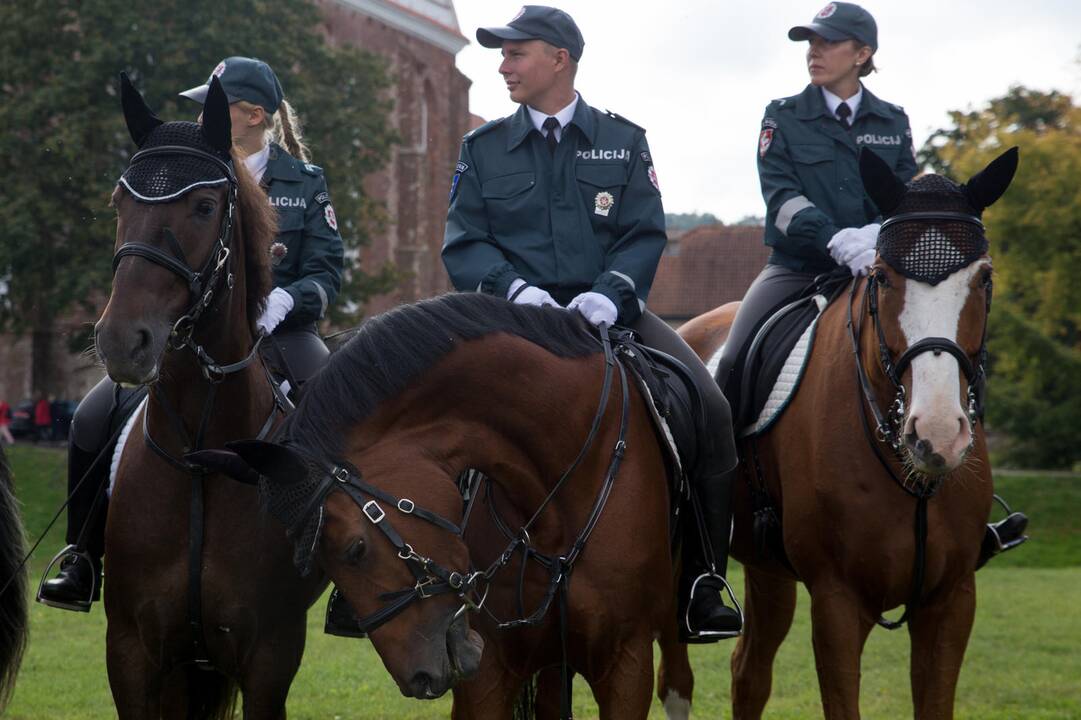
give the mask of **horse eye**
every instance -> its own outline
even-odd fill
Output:
[[[197,204],[196,211],[203,216],[208,216],[212,215],[215,209],[215,205],[212,201],[206,200],[202,200]]]
[[[357,564],[362,560],[366,552],[366,542],[362,539],[356,539],[346,550],[344,555],[346,563]]]

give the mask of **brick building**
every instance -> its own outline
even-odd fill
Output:
[[[673,234],[662,258],[648,300],[648,306],[656,314],[673,326],[678,326],[689,319],[730,301],[739,300],[766,263],[770,250],[762,242],[763,228],[759,226],[727,226],[716,224],[699,226],[677,236]]]

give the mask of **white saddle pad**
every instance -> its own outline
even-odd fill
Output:
[[[142,417],[146,405],[147,399],[145,397],[128,419],[117,441],[113,454],[110,467],[109,481],[107,491],[107,497],[111,499],[111,494],[114,486],[119,465],[128,437],[137,420]]]

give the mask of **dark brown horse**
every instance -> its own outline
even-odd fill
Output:
[[[0,712],[4,709],[10,697],[20,665],[26,641],[28,629],[27,590],[27,573],[22,563],[25,551],[24,532],[19,510],[19,505],[14,493],[14,483],[5,453],[0,445]]]
[[[256,490],[186,462],[185,453],[264,433],[276,415],[272,389],[255,349],[254,321],[270,286],[268,249],[277,224],[265,196],[232,153],[228,103],[215,78],[204,107],[203,123],[162,123],[150,113],[136,90],[123,77],[122,96],[127,124],[140,148],[113,195],[118,223],[112,294],[96,329],[97,348],[111,378],[119,383],[150,385],[149,403],[139,412],[119,465],[106,530],[107,661],[111,687],[119,718],[230,717],[238,687],[244,697],[244,718],[284,718],[286,695],[304,650],[306,610],[326,585],[318,575],[303,580],[292,566],[292,549],[280,526],[262,513]]]
[[[405,306],[367,322],[308,387],[296,413],[286,422],[284,444],[254,443],[233,446],[263,477],[270,505],[292,528],[300,549],[310,551],[360,613],[371,620],[370,638],[404,695],[434,697],[454,686],[454,718],[508,718],[527,681],[542,668],[560,668],[563,655],[560,616],[565,611],[567,665],[590,684],[603,718],[645,718],[651,705],[654,638],[675,635],[673,564],[670,546],[665,461],[641,395],[623,384],[618,364],[607,365],[601,343],[574,312],[514,305],[482,294],[459,294]],[[691,677],[685,660],[663,673],[661,693],[689,697]],[[490,478],[470,487],[467,513],[456,479],[469,467]],[[463,608],[483,605],[471,620],[479,636],[469,629]],[[533,555],[522,570],[526,546],[555,563]],[[549,704],[558,707],[559,681]]]
[[[962,188],[939,176],[924,176],[903,187],[874,156],[860,158],[864,185],[887,219],[879,239],[879,256],[870,272],[823,312],[802,382],[781,418],[764,433],[741,444],[743,482],[736,483],[734,554],[745,566],[746,626],[732,656],[733,717],[759,718],[770,694],[773,659],[792,622],[798,580],[810,591],[814,649],[824,711],[827,718],[858,718],[860,657],[867,636],[884,612],[905,604],[911,642],[911,678],[915,718],[952,718],[956,683],[973,622],[976,596],[974,574],[992,499],[992,484],[984,431],[977,408],[991,291],[991,261],[978,215],[1006,189],[1016,167],[1016,153],[1011,150]],[[754,542],[751,488],[766,489],[781,520],[783,553],[767,554]],[[727,323],[711,323],[712,317],[733,314],[729,304],[691,322],[680,333],[704,359],[712,357],[726,338]]]

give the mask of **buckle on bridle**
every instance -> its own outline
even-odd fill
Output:
[[[349,472],[347,469],[340,467],[336,467],[332,472],[332,476],[340,483],[345,484],[349,481]]]
[[[362,508],[363,512],[372,524],[379,524],[385,517],[385,513],[381,507],[373,500],[369,500]]]
[[[403,498],[398,500],[397,507],[399,511],[405,514],[411,514],[415,508],[415,504],[410,498]]]

